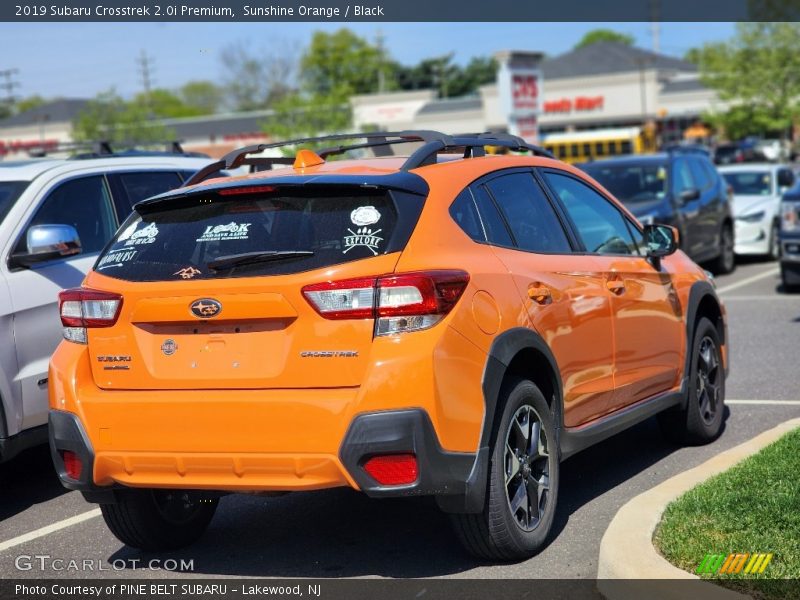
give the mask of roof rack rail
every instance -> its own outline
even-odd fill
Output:
[[[268,168],[275,164],[293,164],[293,159],[282,157],[248,157],[248,155],[260,153],[266,150],[302,144],[362,139],[368,141],[354,144],[341,144],[320,150],[318,154],[323,158],[357,149],[373,148],[378,149],[401,143],[422,142],[422,146],[410,155],[400,169],[406,171],[434,163],[438,154],[445,151],[463,150],[465,158],[485,156],[484,147],[488,145],[504,147],[517,152],[530,152],[534,155],[555,158],[550,152],[538,146],[529,144],[519,137],[508,134],[487,132],[475,134],[452,135],[430,130],[405,130],[393,132],[367,132],[342,134],[294,139],[266,144],[260,144],[243,147],[226,154],[218,161],[207,166],[196,173],[183,184],[192,185],[199,183],[218,171],[233,169],[246,165]],[[391,155],[390,151],[381,155]]]
[[[207,157],[205,154],[194,152],[186,152],[178,140],[145,142],[112,142],[108,140],[99,140],[95,141],[61,142],[57,144],[38,147],[29,153],[32,157],[44,157],[50,154],[76,152],[70,159],[79,160],[120,156],[165,156],[169,155]],[[143,148],[163,145],[163,150],[148,150]]]

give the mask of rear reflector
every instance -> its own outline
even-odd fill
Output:
[[[363,468],[375,481],[382,485],[401,485],[414,483],[418,477],[418,465],[415,455],[411,454],[396,454],[394,455],[385,455],[373,456],[364,463]]]
[[[61,450],[60,452],[65,468],[67,476],[75,480],[79,480],[82,472],[82,462],[79,456],[74,452],[66,450]]]
[[[86,328],[96,328],[111,327],[116,323],[122,306],[122,296],[118,294],[82,288],[62,290],[59,294],[59,310],[65,339],[79,343],[86,343]]]
[[[469,276],[465,271],[449,270],[439,270],[401,274],[379,277],[327,282],[305,286],[302,291],[307,300],[320,315],[328,319],[377,319],[376,335],[381,335],[426,329],[440,321],[457,303],[469,281]]]

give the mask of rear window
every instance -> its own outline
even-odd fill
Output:
[[[408,194],[402,194],[407,214],[399,218],[393,198],[389,192],[372,190],[367,193],[355,190],[345,193],[323,195],[300,191],[287,195],[279,191],[262,195],[230,198],[214,196],[169,201],[162,206],[142,207],[129,218],[97,261],[95,270],[105,275],[131,281],[157,281],[187,279],[207,279],[296,273],[376,256],[399,250],[405,245],[421,209],[422,198]]]

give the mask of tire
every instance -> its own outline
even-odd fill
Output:
[[[781,255],[781,246],[779,237],[780,233],[780,224],[776,221],[771,226],[767,256],[768,260],[776,261],[780,259]]]
[[[499,400],[503,412],[494,427],[485,502],[482,512],[475,514],[452,514],[451,518],[457,535],[466,549],[474,556],[490,560],[512,560],[529,558],[543,548],[552,527],[558,495],[559,475],[559,459],[552,413],[542,393],[530,380],[513,379],[504,385]],[[530,505],[531,498],[536,500],[538,514],[534,516]],[[535,437],[538,441],[534,450],[530,442]],[[516,512],[512,512],[512,502],[519,505]],[[507,443],[515,452],[507,451]],[[528,442],[523,434],[527,429]],[[507,474],[513,473],[507,480]]]
[[[784,264],[781,264],[781,280],[784,293],[794,293],[800,291],[800,285],[795,281],[790,281],[789,271]]]
[[[162,551],[173,550],[190,545],[199,539],[205,531],[214,515],[218,504],[218,498],[202,499],[192,492],[177,490],[128,489],[119,491],[116,504],[104,504],[100,506],[104,520],[111,531],[120,541],[129,546],[146,551]]]
[[[658,415],[659,424],[664,435],[673,442],[688,445],[701,445],[711,442],[719,436],[723,425],[725,390],[725,375],[721,360],[721,346],[716,328],[710,320],[704,317],[698,321],[693,338],[686,406],[673,408]]]
[[[711,269],[715,274],[720,275],[731,273],[735,268],[734,236],[731,224],[727,223],[723,225],[720,237],[720,255],[711,263]]]

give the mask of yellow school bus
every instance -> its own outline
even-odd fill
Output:
[[[602,129],[585,131],[545,134],[542,137],[542,146],[553,153],[559,159],[569,163],[575,163],[622,155],[647,153],[656,151],[655,135],[641,127],[627,127],[625,128]]]

